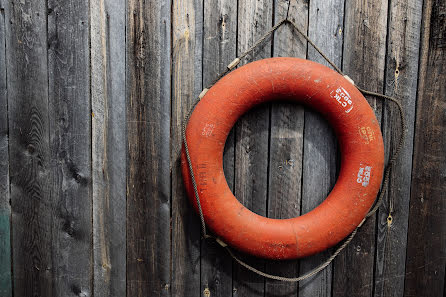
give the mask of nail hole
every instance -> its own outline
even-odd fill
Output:
[[[35,151],[35,149],[33,145],[31,144],[30,143],[27,147],[28,152],[31,154],[33,154]]]

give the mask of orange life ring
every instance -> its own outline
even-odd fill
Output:
[[[194,110],[187,125],[186,134],[191,161],[198,188],[202,210],[206,224],[216,235],[229,245],[241,251],[260,257],[274,259],[292,259],[312,255],[335,245],[352,232],[363,219],[375,200],[382,180],[384,163],[384,148],[380,127],[373,111],[361,93],[345,78],[331,69],[317,63],[296,58],[270,58],[247,64],[225,76],[210,88]],[[292,219],[272,219],[255,214],[239,203],[229,188],[223,172],[223,151],[228,133],[239,117],[255,105],[265,102],[284,99],[291,100],[312,107],[324,115],[335,130],[339,142],[342,155],[340,172],[336,184],[324,202],[307,214]],[[187,193],[192,203],[197,207],[183,145],[182,160],[182,170]]]

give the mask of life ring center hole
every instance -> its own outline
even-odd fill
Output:
[[[271,218],[283,219],[292,218],[308,213],[325,200],[335,184],[340,168],[340,155],[339,148],[334,131],[326,120],[317,112],[309,108],[295,103],[283,102],[275,102],[260,105],[252,109],[237,120],[226,141],[223,157],[223,166],[226,179],[235,197],[246,207],[255,213]]]

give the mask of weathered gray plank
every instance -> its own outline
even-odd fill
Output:
[[[48,82],[47,59],[47,20],[46,1],[5,1],[6,31],[6,51],[9,125],[10,141],[9,145],[10,155],[10,178],[12,222],[13,276],[14,296],[53,296],[52,277],[57,268],[53,265],[51,257],[52,236],[51,232],[52,224],[52,207],[49,189],[51,173],[48,116]]]
[[[5,34],[5,12],[3,0],[0,0],[0,296],[11,297],[12,295],[11,262],[10,221],[11,217],[9,179],[8,122],[8,111],[6,77],[7,73],[6,69]]]
[[[337,162],[337,142],[333,131],[326,120],[321,115],[314,111],[306,110],[305,116],[304,146],[302,200],[302,213],[306,213],[312,210],[325,200],[336,182]],[[342,58],[344,1],[338,0],[324,1],[320,0],[310,1],[309,14],[309,36],[335,64],[341,66]],[[329,265],[326,269],[310,279],[300,282],[299,296],[331,296],[332,284],[332,265]],[[328,258],[331,252],[326,251],[301,261],[301,274],[313,269]],[[328,66],[328,64],[313,47],[309,46],[308,51],[308,59]]]
[[[90,295],[92,290],[91,285],[91,270],[92,266],[91,251],[91,231],[92,227],[90,186],[91,180],[91,155],[89,69],[89,14],[88,1],[65,0],[61,1],[50,0],[47,4],[47,11],[42,17],[47,15],[48,25],[48,81],[49,85],[48,102],[50,146],[50,188],[51,198],[49,207],[53,213],[51,232],[53,241],[43,248],[52,250],[53,274],[52,287],[54,296]]]
[[[269,157],[268,206],[267,213],[268,217],[277,218],[292,218],[300,215],[303,141],[304,113],[303,107],[297,104],[289,103],[273,103],[271,109],[271,135]],[[306,58],[307,42],[290,26],[283,26],[274,34],[273,51],[274,56],[286,56]],[[282,282],[266,279],[265,290],[265,296],[293,296],[297,294],[298,288],[298,283]],[[291,1],[288,17],[306,31],[308,26],[308,1]],[[280,262],[267,261],[266,272],[278,275],[294,276],[298,274],[298,261]],[[285,0],[275,0],[274,18],[277,22],[286,17],[289,1]]]
[[[171,247],[170,238],[170,151],[170,42],[170,2],[144,2],[131,0],[128,7],[127,56],[128,75],[127,80],[127,121],[129,154],[128,159],[127,188],[127,296],[170,296]]]
[[[374,1],[352,0],[346,2],[345,6],[343,64],[343,70],[348,75],[359,85],[373,91],[383,93],[386,46],[387,18],[388,1],[380,0]],[[373,291],[373,275],[375,251],[375,234],[376,216],[371,216],[361,228],[355,238],[334,263],[333,296],[370,296]],[[375,111],[378,121],[381,121],[382,102],[372,98],[368,98],[369,103]]]
[[[420,38],[420,29],[422,5],[422,1],[390,1],[389,13],[388,38],[385,93],[391,96],[395,96],[401,100],[406,118],[406,124],[407,138],[398,160],[391,172],[389,188],[384,202],[377,216],[377,230],[374,296],[403,296],[404,290],[404,281],[410,189],[412,163],[414,122]],[[389,103],[384,104],[383,125],[385,144],[387,155],[392,154],[398,142],[401,133],[399,113],[396,107]],[[392,221],[388,223],[387,219],[389,214],[389,199],[393,206]]]
[[[196,0],[183,1],[173,1],[172,12],[172,41],[173,47],[172,58],[172,99],[171,142],[172,193],[172,296],[198,296],[202,293],[200,289],[200,247],[201,241],[200,226],[198,216],[192,208],[185,193],[181,171],[180,153],[182,144],[181,137],[181,127],[184,117],[202,89],[202,46],[203,12],[202,1]]]
[[[235,156],[236,160],[235,171],[235,195],[243,205],[258,214],[266,216],[267,207],[268,159],[268,151],[270,115],[270,105],[265,105],[255,108],[242,117],[236,124],[236,149]],[[247,49],[272,26],[273,7],[271,1],[260,1],[250,0],[238,2],[238,27],[237,50],[239,55]],[[233,285],[233,296],[264,296],[264,278],[254,274],[236,264],[234,268]],[[247,58],[244,62],[271,57],[271,43],[269,39],[253,52],[252,56]],[[263,260],[246,258],[247,262],[263,270],[265,265]]]
[[[225,70],[227,66],[236,56],[237,18],[237,0],[220,0],[218,1],[204,1],[204,17],[203,48],[203,82],[204,86],[209,86],[218,75]],[[201,252],[201,291],[208,289],[212,296],[232,296],[232,261],[226,251],[213,241],[202,241]],[[224,154],[224,168],[225,176],[229,186],[233,191],[234,173],[234,131],[231,131],[226,142]]]
[[[446,97],[446,53],[445,49],[446,39],[446,2],[437,0],[424,1],[420,63],[417,108],[411,191],[409,228],[407,250],[405,291],[403,296],[445,296],[446,239],[446,201],[445,197],[446,187],[446,157],[444,149],[446,145],[446,139],[443,134],[446,129],[445,103]]]
[[[125,94],[125,1],[93,0],[90,4],[91,22],[90,26],[91,42],[91,80],[92,162],[93,251],[94,262],[93,267],[94,279],[93,277],[94,296],[124,296],[126,291],[126,245],[126,155]]]

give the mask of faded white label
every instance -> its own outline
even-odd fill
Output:
[[[363,166],[365,167],[360,167],[357,176],[357,183],[363,184],[362,185],[363,187],[367,187],[368,183],[369,184],[371,172],[372,167],[370,166]]]
[[[213,129],[214,131],[215,125],[213,124],[207,123],[203,129],[201,134],[204,136],[208,137],[212,135]]]
[[[342,87],[339,87],[335,90],[331,91],[330,96],[335,99],[338,103],[340,105],[344,108],[345,113],[349,113],[353,108],[353,104],[351,98],[351,97],[347,91]]]
[[[373,129],[368,126],[364,127],[360,127],[359,129],[359,133],[362,139],[364,139],[365,143],[368,144],[374,140],[375,139],[375,135]]]

